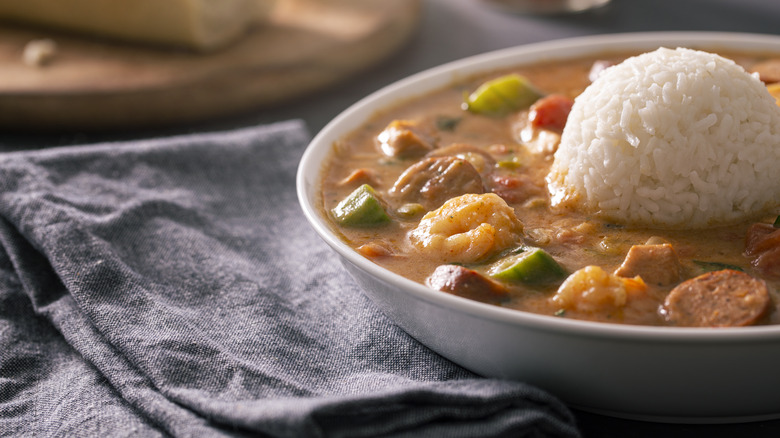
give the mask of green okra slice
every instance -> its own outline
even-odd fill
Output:
[[[514,111],[528,108],[543,95],[526,77],[516,74],[509,74],[488,81],[479,86],[476,90],[465,98],[464,108],[473,113],[498,117],[504,116]]]
[[[375,190],[369,184],[363,184],[352,192],[335,207],[331,211],[332,216],[337,223],[343,226],[352,227],[370,227],[382,225],[391,222],[390,216],[388,215],[382,202]]]
[[[550,283],[564,279],[567,275],[565,269],[548,253],[540,248],[525,248],[504,258],[492,266],[489,271],[490,276],[498,280],[511,283],[540,284]]]

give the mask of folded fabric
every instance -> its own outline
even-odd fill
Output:
[[[478,377],[432,352],[394,325],[366,298],[307,224],[297,204],[294,185],[297,162],[309,138],[303,123],[293,121],[235,131],[148,140],[9,153],[0,156],[0,434],[14,436],[271,436],[275,437],[480,436],[579,437],[572,414],[555,397],[527,384]]]

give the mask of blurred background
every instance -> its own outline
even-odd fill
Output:
[[[304,119],[313,135],[341,111],[373,91],[409,75],[463,57],[498,49],[541,41],[605,33],[684,30],[777,33],[780,2],[769,0],[617,0],[583,12],[530,14],[512,6],[513,0],[400,0],[392,2],[349,0],[277,0],[249,36],[206,53],[111,42],[39,26],[11,24],[6,20],[0,31],[0,63],[20,65],[25,41],[50,38],[59,44],[50,60],[43,66],[15,65],[0,70],[0,148],[7,150],[138,138],[227,129],[291,119]],[[97,95],[121,95],[134,86],[147,93],[124,111],[109,99],[85,105],[95,115],[113,111],[125,122],[109,128],[81,127],[79,123],[38,121],[44,110],[61,115],[76,111],[78,100]],[[211,106],[210,114],[179,122],[170,115]],[[210,103],[216,93],[230,102],[223,110]],[[200,96],[197,91],[217,82],[211,95]],[[184,84],[186,93],[166,95],[166,91]],[[76,81],[80,74],[89,82],[70,86],[67,81]],[[0,0],[0,18],[5,5],[14,0]],[[520,0],[524,3],[550,3],[542,0]],[[281,89],[288,91],[275,97],[269,95]],[[29,107],[26,114],[21,114],[21,103]],[[156,117],[161,123],[148,123]]]

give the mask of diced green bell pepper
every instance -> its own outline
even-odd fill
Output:
[[[387,213],[379,197],[373,188],[367,184],[363,184],[355,190],[331,210],[332,215],[336,222],[343,226],[354,227],[370,227],[382,225],[391,222],[391,219]]]
[[[506,257],[494,265],[489,271],[491,277],[501,281],[513,283],[538,284],[544,284],[564,279],[567,275],[566,271],[556,262],[552,256],[542,249],[538,248],[524,248],[523,251]]]
[[[516,74],[509,74],[486,82],[481,85],[472,93],[465,98],[464,108],[474,113],[497,117],[505,116],[511,112],[527,108],[544,95],[534,87],[526,77]]]

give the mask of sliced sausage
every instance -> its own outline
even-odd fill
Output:
[[[643,245],[633,245],[629,250],[621,266],[616,270],[614,274],[621,277],[631,277],[639,276],[648,284],[652,284],[660,286],[669,286],[678,283],[681,278],[682,267],[676,252],[671,244],[647,244]]]
[[[670,292],[665,301],[663,311],[668,322],[674,325],[698,327],[732,327],[752,325],[759,321],[769,310],[771,301],[766,283],[743,272],[732,270],[721,270],[707,273],[681,283]]]
[[[438,208],[448,199],[468,193],[479,194],[484,193],[484,189],[481,176],[473,166],[466,160],[449,156],[426,158],[412,165],[403,172],[389,191],[389,195],[404,203],[419,203],[427,210],[432,210]]]
[[[426,155],[428,157],[436,157],[449,156],[464,159],[473,165],[476,170],[484,176],[490,173],[493,169],[496,163],[495,159],[486,151],[478,147],[469,144],[461,143],[456,143],[436,149]]]
[[[504,286],[492,280],[473,270],[457,265],[448,265],[450,264],[437,267],[427,280],[428,285],[437,290],[447,292],[456,295],[475,300],[488,303],[496,303],[501,301],[507,296],[508,292]]]
[[[426,135],[416,122],[405,120],[395,120],[388,125],[376,138],[377,145],[382,153],[390,157],[402,158],[419,157],[424,155],[434,149],[434,143],[431,137]]]

